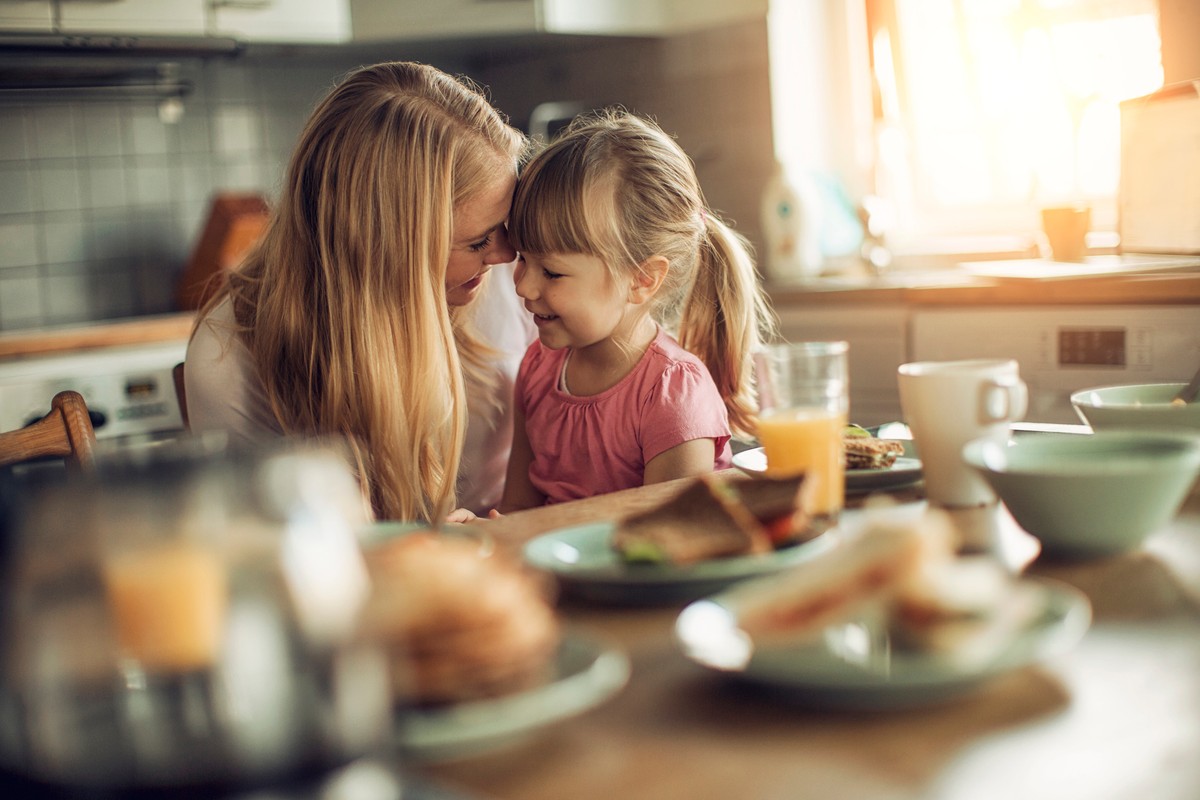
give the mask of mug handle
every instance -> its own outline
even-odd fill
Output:
[[[1004,381],[986,380],[981,384],[977,414],[980,424],[990,424],[1005,421],[1014,421],[1022,418],[1027,411],[1028,393],[1026,384],[1018,378]]]

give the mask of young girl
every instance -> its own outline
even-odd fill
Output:
[[[707,472],[730,465],[729,434],[752,432],[754,409],[748,355],[773,325],[746,243],[707,209],[691,163],[680,147],[653,123],[624,111],[611,111],[577,122],[528,164],[518,183],[509,226],[510,239],[523,258],[517,269],[517,291],[534,317],[539,338],[527,351],[517,377],[514,439],[501,512],[573,499]]]

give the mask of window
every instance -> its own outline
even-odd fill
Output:
[[[875,144],[872,188],[894,211],[893,241],[903,249],[946,236],[1036,234],[1040,207],[1074,200],[1092,204],[1093,230],[1115,230],[1119,165],[1120,101],[1157,91],[1163,82],[1156,0],[865,0],[874,105],[872,136]]]

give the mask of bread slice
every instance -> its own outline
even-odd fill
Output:
[[[758,477],[726,482],[712,476],[697,479],[681,493],[667,503],[621,520],[614,533],[613,546],[627,561],[668,563],[684,565],[714,558],[771,552],[775,547],[765,524],[786,516],[792,525],[797,512],[797,499],[802,476],[784,479]]]
[[[891,467],[904,452],[903,442],[859,435],[845,435],[843,439],[846,469],[878,469]]]
[[[887,604],[897,589],[905,583],[921,565],[926,546],[919,528],[910,525],[878,524],[865,528],[856,535],[839,542],[838,546],[784,572],[744,584],[729,593],[738,611],[739,625],[756,643],[803,640],[821,632],[829,625],[845,621],[873,602]]]

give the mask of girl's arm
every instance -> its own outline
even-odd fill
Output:
[[[507,470],[505,486],[499,510],[503,513],[540,506],[545,503],[545,496],[536,490],[529,477],[529,469],[533,460],[533,452],[527,436],[523,411],[519,407],[514,408],[513,439]]]
[[[680,478],[698,476],[712,472],[716,454],[714,440],[710,438],[700,438],[684,442],[659,454],[646,463],[644,474],[644,485]]]

